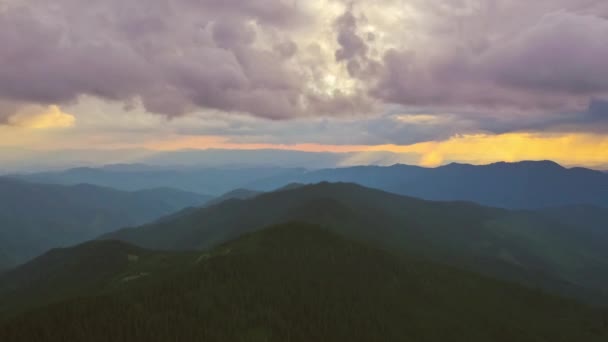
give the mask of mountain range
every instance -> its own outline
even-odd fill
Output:
[[[147,223],[186,207],[203,205],[211,197],[194,193],[162,188],[128,192],[84,184],[68,186],[32,183],[8,178],[0,178],[0,269],[23,262],[44,252],[53,247],[67,246],[82,242],[121,227]]]
[[[293,182],[312,184],[323,181],[336,182],[351,182],[400,194],[431,200],[446,201],[461,200],[473,202],[488,206],[517,209],[531,209],[582,204],[608,207],[608,175],[602,172],[583,168],[566,168],[550,161],[499,163],[478,166],[463,164],[451,164],[436,168],[426,168],[404,165],[396,165],[388,167],[370,166],[319,170],[306,172],[296,177],[274,178],[250,184],[252,189],[270,189]]]
[[[194,340],[219,341],[373,341],[604,341],[608,336],[608,211],[605,173],[579,168],[567,169],[549,161],[478,166],[454,164],[432,169],[403,165],[312,170],[272,168],[230,169],[162,169],[145,165],[122,165],[0,178],[0,338],[3,342],[40,340],[139,341]],[[213,189],[216,197],[166,187]],[[98,184],[117,186],[119,191]],[[86,180],[99,185],[77,183]]]
[[[170,187],[183,190],[217,195],[241,188],[257,191],[269,191],[291,183],[350,182],[399,194],[431,200],[446,201],[461,200],[475,202],[487,206],[518,209],[534,209],[550,207],[576,205],[593,205],[608,208],[608,173],[582,168],[566,168],[549,161],[501,163],[477,166],[464,164],[451,164],[435,168],[427,168],[399,164],[387,167],[369,166],[313,170],[295,168],[289,169],[275,168],[217,169],[186,169],[166,170],[134,168],[71,169],[66,171],[24,175],[18,177],[43,182],[66,184],[87,183],[113,187],[124,190],[136,190],[158,187]]]
[[[77,168],[56,172],[47,172],[22,175],[13,175],[13,177],[36,182],[69,185],[85,183],[114,188],[125,191],[136,191],[153,188],[164,187],[205,194],[220,195],[234,190],[248,184],[269,179],[279,179],[296,177],[304,172],[304,169],[278,168],[271,167],[249,168],[183,168],[171,169],[154,167],[142,165],[121,165],[98,168]]]
[[[231,199],[209,207],[189,211],[177,216],[139,227],[127,228],[105,235],[104,238],[120,240],[147,248],[165,250],[199,250],[209,248],[269,225],[295,221],[317,224],[349,237],[374,243],[379,247],[398,253],[407,253],[533,287],[541,287],[562,294],[597,302],[606,300],[608,284],[608,236],[598,225],[608,220],[605,210],[595,210],[597,217],[596,224],[576,225],[576,220],[587,220],[586,210],[563,208],[559,210],[523,211],[485,207],[469,202],[436,202],[417,199],[346,183],[321,183],[314,185],[292,186],[245,200]],[[569,212],[571,222],[562,222],[561,215]]]
[[[72,248],[52,251],[0,278],[0,316],[0,334],[4,341],[169,341],[375,341],[494,341],[499,342],[526,341],[606,341],[608,330],[603,312],[567,300],[406,255],[397,256],[369,244],[345,238],[318,226],[300,223],[289,223],[259,230],[206,251],[177,253],[151,251],[115,241],[95,241]],[[31,303],[42,295],[43,302]],[[30,309],[22,314],[24,304]]]

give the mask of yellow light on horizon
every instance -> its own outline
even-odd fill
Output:
[[[167,151],[183,149],[237,149],[244,150],[267,149],[289,150],[309,152],[356,153],[366,154],[372,157],[374,152],[387,152],[404,155],[404,160],[411,161],[411,155],[417,156],[417,165],[434,167],[451,162],[461,162],[475,164],[485,164],[502,161],[513,162],[525,160],[551,160],[567,166],[585,166],[589,167],[608,166],[608,136],[604,135],[585,133],[546,134],[542,133],[506,133],[496,135],[486,134],[458,135],[446,140],[425,142],[407,145],[337,145],[310,143],[290,144],[256,143],[246,143],[232,142],[227,137],[213,136],[185,136],[171,137],[165,140],[149,142],[145,145],[148,149]]]

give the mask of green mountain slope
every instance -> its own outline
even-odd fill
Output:
[[[608,287],[608,252],[604,247],[608,241],[594,241],[595,236],[573,226],[562,224],[539,213],[488,208],[465,202],[430,202],[401,196],[350,184],[322,183],[260,195],[250,200],[230,200],[209,208],[201,209],[155,224],[121,230],[106,236],[112,239],[118,239],[153,249],[195,249],[208,248],[265,226],[295,220],[322,225],[347,236],[371,242],[394,251],[410,253],[530,286],[547,288],[562,294],[573,295],[594,302],[602,301]]]
[[[198,255],[183,263],[182,271],[154,281],[147,281],[100,295],[76,299],[45,307],[0,323],[0,334],[4,341],[110,341],[443,341],[536,341],[604,341],[608,333],[600,314],[572,302],[465,272],[404,256],[398,258],[378,249],[346,239],[320,228],[304,224],[287,224],[248,235]]]
[[[65,186],[29,183],[0,177],[0,254],[3,253],[15,263],[21,263],[52,248],[76,244],[121,227],[146,223],[185,207],[203,204],[209,197],[201,195],[168,189],[157,189],[134,192],[125,192],[89,185]]]

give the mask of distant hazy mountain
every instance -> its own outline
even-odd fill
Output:
[[[207,248],[269,225],[293,220],[318,224],[350,237],[373,242],[398,253],[406,252],[535,287],[543,287],[564,294],[597,299],[608,294],[608,237],[596,235],[594,231],[570,222],[563,223],[544,212],[516,211],[490,208],[463,202],[431,202],[397,195],[352,184],[322,184],[306,186],[261,195],[249,200],[229,200],[214,206],[190,211],[174,218],[135,228],[128,228],[106,235],[110,239],[118,239],[152,249],[185,250]]]
[[[78,168],[65,171],[40,173],[27,175],[21,175],[16,177],[32,181],[67,185],[84,183],[110,187],[122,190],[131,191],[153,188],[166,187],[205,194],[220,195],[238,188],[242,188],[245,183],[264,182],[269,179],[277,179],[297,177],[306,171],[302,169],[288,169],[267,167],[261,168],[217,168],[195,169],[189,168],[169,169],[150,167],[121,165],[99,168]]]
[[[463,200],[496,207],[529,209],[582,204],[608,207],[608,173],[581,168],[567,169],[553,162],[542,161],[536,162],[502,163],[480,166],[452,164],[436,168],[426,168],[404,165],[397,165],[389,167],[368,166],[311,171],[297,176],[286,176],[282,178],[275,178],[253,184],[247,184],[249,188],[265,190],[272,189],[291,182],[316,183],[323,181],[336,182],[351,182],[400,194],[431,200]]]
[[[0,172],[39,172],[49,170],[59,170],[83,166],[96,167],[107,164],[123,165],[122,169],[133,169],[128,165],[153,165],[165,168],[170,167],[242,168],[276,167],[297,168],[303,167],[316,169],[334,167],[357,159],[355,153],[341,153],[309,152],[271,149],[251,150],[210,149],[203,150],[197,149],[188,149],[172,151],[156,151],[144,149],[114,149],[110,150],[90,149],[76,149],[49,151],[40,151],[12,148],[0,148]],[[371,163],[379,163],[385,165],[393,164],[402,159],[402,155],[384,152],[366,153],[365,160]]]
[[[273,168],[189,169],[182,168],[178,170],[148,169],[141,165],[130,167],[126,166],[97,169],[85,168],[23,176],[27,179],[44,182],[67,184],[89,183],[126,190],[135,190],[157,187],[170,187],[188,191],[220,195],[239,187],[259,191],[269,191],[291,183],[350,182],[395,193],[426,199],[446,201],[459,200],[470,201],[489,206],[519,209],[530,209],[574,205],[591,205],[608,207],[608,173],[580,168],[567,169],[553,162],[543,161],[539,162],[499,163],[482,166],[452,164],[436,168],[427,168],[404,165],[396,165],[388,167],[370,166],[317,170]]]
[[[188,206],[202,205],[210,197],[202,195],[170,189],[156,189],[133,192],[125,192],[89,185],[62,186],[30,183],[12,179],[0,178],[0,265],[3,253],[14,262],[22,262],[54,247],[65,246],[78,243],[118,228],[148,222]]]
[[[454,341],[534,342],[539,341],[605,341],[608,335],[601,313],[566,300],[405,255],[397,257],[368,244],[350,240],[315,226],[290,223],[247,235],[211,250],[178,254],[154,252],[111,241],[90,243],[70,249],[53,251],[0,278],[0,313],[9,318],[0,321],[0,334],[4,342],[23,341],[214,341],[419,341],[437,342]],[[33,310],[19,316],[24,304]]]
[[[265,168],[269,167],[278,168],[301,168],[303,167],[315,169],[334,167],[353,155],[352,153],[303,152],[299,151],[269,149],[247,150],[213,149],[201,150],[195,149],[164,152],[158,152],[152,155],[142,159],[139,162],[153,165],[176,166],[174,165],[215,168]]]

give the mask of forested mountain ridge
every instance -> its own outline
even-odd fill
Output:
[[[608,252],[605,248],[608,239],[600,240],[591,230],[561,223],[543,212],[515,211],[485,207],[465,202],[435,202],[416,199],[345,183],[322,183],[263,194],[248,200],[229,200],[214,206],[190,211],[174,218],[134,228],[127,228],[109,234],[103,238],[117,239],[152,249],[184,250],[209,248],[266,226],[295,220],[317,224],[349,237],[370,242],[392,251],[409,253],[533,287],[541,287],[563,294],[570,295],[590,301],[605,302],[605,290],[608,286]]]
[[[184,257],[180,271],[154,280],[144,277],[132,281],[128,286],[43,307],[0,322],[0,334],[6,342],[39,340],[50,341],[82,340],[93,341],[194,341],[402,341],[407,340],[435,342],[455,341],[538,342],[604,341],[608,333],[601,312],[589,309],[574,302],[404,255],[398,257],[364,243],[349,240],[319,227],[300,223],[290,223],[248,234],[210,250]],[[127,253],[142,254],[136,247],[118,246]],[[85,250],[94,245],[84,245]]]

